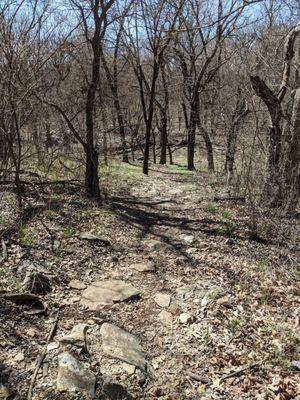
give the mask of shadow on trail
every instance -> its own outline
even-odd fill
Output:
[[[110,207],[116,215],[117,215],[126,223],[134,227],[140,231],[140,236],[141,240],[151,234],[161,241],[167,244],[176,252],[186,257],[190,258],[185,249],[190,245],[181,241],[177,234],[191,234],[201,232],[209,236],[222,236],[228,238],[228,235],[225,234],[226,222],[215,220],[209,218],[195,219],[180,215],[184,211],[179,209],[159,208],[157,207],[164,204],[176,204],[174,200],[151,201],[146,201],[142,199],[131,197],[115,197],[111,199]],[[157,227],[165,227],[165,233],[157,231]],[[232,239],[241,238],[235,235],[231,235]],[[171,228],[178,229],[174,233]]]

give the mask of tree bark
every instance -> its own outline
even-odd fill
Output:
[[[294,101],[292,119],[291,123],[292,127],[292,135],[289,148],[285,166],[284,171],[284,188],[285,194],[284,209],[287,214],[293,214],[295,211],[299,200],[300,188],[300,88],[298,88],[295,93],[294,97]]]

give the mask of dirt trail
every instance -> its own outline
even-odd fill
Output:
[[[88,354],[67,346],[96,376],[99,383],[105,374],[120,382],[135,399],[274,399],[279,391],[291,396],[295,394],[299,376],[287,372],[285,363],[298,355],[295,327],[297,319],[297,281],[293,269],[282,268],[283,263],[288,263],[288,258],[274,246],[250,242],[247,235],[247,221],[244,204],[229,204],[219,206],[213,203],[207,175],[199,173],[187,173],[179,168],[157,167],[124,194],[111,198],[105,207],[100,208],[92,203],[84,203],[78,193],[73,193],[58,214],[50,212],[43,215],[43,223],[56,230],[60,243],[60,251],[54,255],[46,245],[50,240],[37,219],[31,223],[41,245],[37,245],[27,256],[32,262],[43,263],[53,276],[54,290],[43,299],[53,310],[57,304],[62,310],[56,339],[68,333],[75,324],[87,323]],[[97,281],[116,279],[129,283],[141,292],[140,298],[103,307],[96,311],[88,310],[80,304],[80,291],[68,287],[70,279],[78,279],[87,285]],[[109,322],[135,335],[140,341],[148,362],[147,371],[143,372],[104,354],[99,329],[104,322]],[[43,332],[47,330],[52,319],[42,322],[39,316],[30,321],[19,320],[22,332],[34,325],[39,333],[33,339],[28,338],[22,343],[25,361],[18,366],[8,363],[29,379],[35,354],[43,345]],[[36,398],[56,398],[57,356],[65,347],[61,344],[49,352],[47,359],[48,371],[38,379],[35,388]],[[100,246],[78,238],[77,231],[97,233],[110,239],[111,246]],[[157,272],[139,272],[132,268],[132,264],[154,262]],[[9,345],[5,350],[6,361],[14,358],[18,348]],[[23,258],[15,254],[15,261],[22,273]],[[168,294],[170,301],[163,305],[156,298]]]

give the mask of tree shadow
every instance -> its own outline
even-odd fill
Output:
[[[159,240],[166,244],[174,251],[181,255],[188,256],[185,250],[189,245],[177,235],[173,235],[168,232],[168,228],[175,228],[185,234],[191,234],[201,232],[208,236],[219,236],[228,238],[226,231],[227,223],[223,221],[206,218],[196,219],[180,215],[183,209],[177,208],[161,208],[160,205],[176,204],[173,200],[151,201],[147,201],[133,197],[112,197],[110,203],[110,207],[114,213],[120,217],[125,223],[134,227],[140,231],[139,237],[141,241],[149,235],[154,235]],[[157,232],[158,223],[166,228],[166,232]],[[229,236],[233,239],[244,239],[236,234]]]

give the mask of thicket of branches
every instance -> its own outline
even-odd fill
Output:
[[[299,196],[300,182],[300,125],[299,24],[300,5],[298,1],[268,0],[125,0],[69,0],[65,2],[45,0],[2,0],[0,7],[0,157],[2,183],[12,176],[17,189],[19,204],[22,208],[22,172],[31,160],[31,172],[50,171],[55,160],[60,157],[62,168],[67,167],[67,159],[76,160],[83,165],[86,193],[95,198],[102,197],[99,182],[100,164],[109,162],[111,157],[120,157],[123,162],[131,162],[137,157],[143,157],[143,173],[148,174],[150,160],[161,164],[172,163],[177,148],[186,148],[186,165],[189,170],[196,169],[202,152],[206,154],[208,171],[226,176],[226,196],[257,195],[264,205],[281,209],[288,214],[295,212]]]

